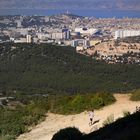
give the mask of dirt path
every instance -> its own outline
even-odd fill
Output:
[[[115,94],[117,95],[114,95],[117,100],[118,101],[109,106],[107,106],[99,110],[95,110],[95,116],[94,121],[98,120],[100,121],[92,126],[89,126],[89,121],[88,112],[84,112],[80,114],[74,115],[70,115],[66,116],[62,115],[58,115],[50,113],[47,114],[48,116],[45,121],[41,123],[34,128],[28,133],[23,134],[16,140],[51,140],[52,136],[59,130],[70,126],[79,128],[80,131],[86,133],[88,133],[95,130],[100,128],[101,126],[102,128],[102,124],[107,117],[113,114],[115,119],[123,116],[123,112],[126,111],[130,111],[131,113],[135,111],[136,106],[140,106],[140,102],[135,102],[129,101],[129,99],[130,95],[126,94],[125,95],[119,94]]]

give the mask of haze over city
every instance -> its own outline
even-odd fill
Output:
[[[82,16],[86,16],[105,17],[114,17],[112,16],[121,17],[127,17],[125,16],[132,17],[139,17],[140,5],[140,1],[138,0],[79,0],[38,0],[29,0],[31,1],[25,0],[24,1],[18,0],[1,0],[0,3],[0,14],[3,15],[16,15],[14,14],[23,15],[49,15],[61,13],[67,10],[68,10],[74,14],[77,14]]]
[[[43,8],[52,9],[57,9],[61,8],[63,9],[67,8],[72,9],[96,9],[100,10],[107,9],[107,10],[109,9],[126,10],[140,10],[140,1],[138,0],[38,0],[29,0],[31,1],[25,0],[24,1],[18,0],[1,0],[0,3],[0,7],[5,9],[8,8],[12,9],[13,8],[17,9],[22,8],[22,9],[29,8],[34,8],[45,9]]]

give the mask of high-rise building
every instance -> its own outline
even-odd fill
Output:
[[[17,25],[17,28],[21,28],[22,26],[23,19],[21,15],[20,17],[21,18],[16,21]]]
[[[22,26],[21,21],[19,19],[17,22],[17,28],[21,28]]]
[[[27,35],[26,37],[27,43],[31,43],[32,41],[31,35]]]
[[[63,39],[68,40],[70,39],[70,33],[69,29],[62,29],[63,37]]]

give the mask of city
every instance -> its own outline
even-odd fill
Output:
[[[0,140],[140,140],[140,0],[0,0]]]
[[[26,43],[43,44],[47,43],[56,44],[61,46],[65,46],[74,47],[77,52],[89,56],[94,58],[92,59],[100,60],[104,61],[108,63],[112,63],[135,64],[140,64],[140,18],[124,18],[120,19],[114,18],[101,18],[87,17],[79,16],[71,14],[67,11],[66,13],[49,16],[0,16],[0,43]],[[129,37],[133,38],[132,41],[127,42],[127,38],[131,38]],[[134,38],[137,37],[137,40]]]

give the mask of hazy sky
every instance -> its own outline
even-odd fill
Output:
[[[107,9],[111,10],[115,9],[120,10],[140,10],[140,0],[0,0],[0,9],[32,9],[36,8],[41,9],[91,9],[102,10]]]

